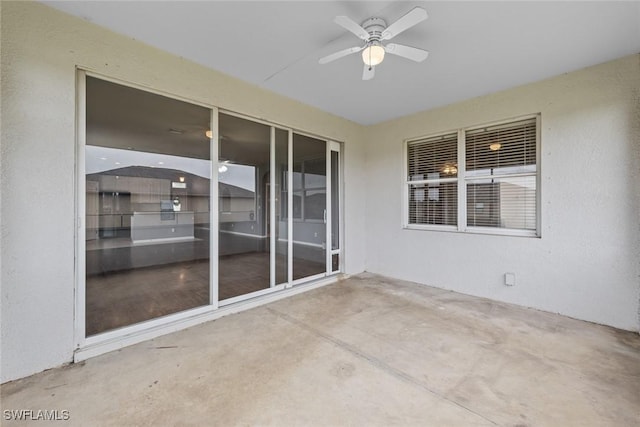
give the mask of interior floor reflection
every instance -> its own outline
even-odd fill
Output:
[[[86,304],[86,335],[89,336],[185,310],[209,304],[209,263],[207,259],[165,265],[116,271],[87,277],[86,286],[87,291]],[[223,300],[269,288],[269,255],[263,252],[254,252],[219,257],[219,299]],[[302,277],[307,277],[324,271],[324,265],[312,261],[296,259],[296,272]],[[286,261],[283,257],[276,257],[277,270],[281,271]]]

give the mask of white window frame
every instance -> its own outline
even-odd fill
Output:
[[[426,185],[436,183],[458,183],[458,197],[460,189],[460,181],[462,181],[461,169],[458,166],[458,172],[455,177],[445,178],[414,180],[409,180],[408,154],[409,146],[414,143],[429,139],[441,137],[457,133],[458,144],[457,148],[458,164],[460,159],[460,130],[454,130],[431,135],[427,137],[414,138],[405,141],[404,148],[404,183],[403,187],[404,199],[404,227],[425,230],[452,231],[458,231],[460,220],[459,207],[458,210],[457,225],[420,224],[409,223],[409,195],[411,186],[420,185]]]
[[[502,120],[484,124],[471,126],[407,139],[403,142],[403,174],[402,185],[403,203],[402,228],[409,230],[417,230],[438,231],[527,237],[541,237],[541,156],[541,114],[537,113]],[[536,170],[535,174],[536,184],[536,230],[498,228],[494,227],[473,227],[467,225],[467,185],[472,179],[467,176],[466,163],[466,132],[488,127],[498,126],[531,119],[536,119]],[[409,222],[409,190],[412,185],[429,182],[428,180],[420,181],[409,181],[408,176],[408,149],[409,145],[418,141],[447,135],[458,132],[457,159],[458,177],[446,180],[453,182],[457,180],[457,202],[458,209],[457,226],[426,224],[415,224]],[[514,175],[503,175],[509,177]]]

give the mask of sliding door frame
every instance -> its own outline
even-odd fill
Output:
[[[86,339],[86,232],[85,228],[86,216],[86,175],[85,158],[86,136],[86,72],[82,70],[76,70],[76,133],[75,156],[76,173],[75,198],[76,203],[75,210],[76,215],[75,222],[75,287],[74,338],[74,349],[84,347]]]
[[[342,179],[342,168],[341,147],[340,143],[332,141],[327,141],[327,212],[326,216],[327,220],[326,255],[327,271],[327,275],[339,274],[342,270],[342,240],[343,236],[342,225],[342,208],[343,204],[341,187]],[[338,153],[337,172],[338,182],[334,184],[333,179],[332,154],[334,152]],[[334,185],[338,194],[338,218],[333,218],[333,202],[332,198]],[[338,248],[334,250],[332,234],[333,228],[333,221],[337,221],[338,225]],[[333,264],[332,259],[333,255],[338,255],[339,263],[338,271],[333,271]]]
[[[341,144],[306,132],[296,130],[290,127],[230,111],[170,93],[105,75],[87,68],[76,67],[75,202],[75,276],[74,327],[74,360],[80,360],[136,342],[181,329],[181,325],[201,323],[196,319],[210,319],[225,306],[290,288],[298,284],[309,283],[342,271],[343,260],[340,256],[340,271],[331,272],[331,198],[330,155],[332,149],[339,148],[339,188],[343,186]],[[212,134],[210,141],[210,189],[209,236],[210,240],[209,263],[209,304],[126,326],[86,337],[86,170],[85,162],[86,142],[86,108],[87,102],[86,77],[92,77],[135,89],[163,96],[209,109],[211,113],[210,122]],[[275,233],[276,195],[272,186],[269,203],[270,227],[270,286],[266,289],[218,302],[219,247],[218,233],[219,225],[218,171],[219,153],[219,116],[220,112],[270,126],[270,183],[276,183],[275,152],[275,129],[281,129],[288,133],[287,198],[287,282],[282,284],[275,284]],[[327,208],[326,269],[324,273],[293,280],[293,217],[291,209],[293,205],[293,132],[301,135],[308,136],[325,141],[327,145]],[[340,250],[343,254],[343,235],[342,212],[338,224],[340,232]],[[340,213],[343,209],[342,192],[340,188]]]
[[[279,284],[276,283],[275,255],[276,239],[275,226],[276,228],[276,210],[274,184],[276,181],[276,130],[279,129],[288,132],[288,161],[290,164],[291,158],[291,140],[292,131],[290,128],[232,111],[221,109],[217,109],[218,115],[222,114],[238,118],[267,126],[270,128],[269,167],[270,200],[268,201],[269,213],[269,233],[270,237],[269,250],[269,285],[267,288],[223,300],[218,302],[218,307],[224,307],[250,299],[258,297],[289,288],[291,287],[291,275],[290,271],[291,261],[291,252],[288,246],[288,267],[287,282]],[[215,281],[216,294],[218,290],[219,254],[218,255],[217,225],[216,228],[216,255],[215,259],[216,269]],[[218,183],[217,166],[220,158],[216,158],[216,184]],[[291,168],[288,166],[288,171],[287,178],[290,179]],[[219,145],[216,149],[217,156],[219,156]],[[216,214],[216,225],[218,223],[217,212]],[[289,232],[290,226],[289,221],[287,225]],[[288,187],[292,181],[288,181]]]
[[[213,155],[217,160],[218,108],[213,106],[130,82],[110,77],[86,68],[76,68],[76,102],[75,197],[76,202],[75,209],[75,264],[74,341],[75,351],[95,345],[122,339],[132,335],[160,328],[193,317],[215,311],[218,307],[218,293],[217,280],[213,282],[212,277],[217,277],[217,263],[211,262],[218,253],[218,235],[210,225],[218,222],[218,192],[217,185],[210,185],[210,210],[209,214],[210,226],[209,304],[185,310],[100,333],[89,337],[86,336],[86,232],[85,228],[86,216],[86,167],[85,162],[86,140],[86,105],[87,101],[86,78],[93,77],[98,79],[206,108],[211,111],[210,124],[213,136],[210,140],[211,174],[210,183],[217,183],[217,167],[213,168]]]
[[[334,253],[342,254],[343,223],[339,222],[340,237],[339,250],[331,250],[331,217],[330,213],[331,205],[331,191],[330,184],[331,160],[330,156],[332,151],[337,151],[339,155],[338,170],[339,179],[338,186],[340,211],[338,221],[342,221],[342,170],[341,143],[307,132],[299,130],[273,122],[267,121],[236,112],[218,108],[219,113],[239,118],[270,127],[270,170],[269,174],[271,186],[269,205],[270,214],[270,282],[268,288],[226,299],[219,302],[219,307],[223,307],[280,290],[289,288],[343,272],[343,258],[340,254],[340,268],[336,271],[332,271],[331,258]],[[303,136],[320,140],[326,144],[326,164],[327,176],[326,207],[327,213],[325,245],[325,272],[293,280],[293,217],[292,213],[293,203],[293,152],[295,148],[293,144],[293,133]],[[287,282],[280,284],[275,284],[275,253],[274,249],[275,211],[275,193],[273,187],[275,180],[275,132],[276,128],[288,132],[287,201]],[[219,261],[218,256],[215,263]]]
[[[288,151],[287,156],[288,160],[287,173],[287,272],[287,281],[286,288],[291,288],[293,285],[293,215],[292,211],[293,203],[293,131],[288,128]]]
[[[269,287],[272,288],[276,285],[276,246],[277,248],[276,223],[276,183],[276,128],[272,125],[270,128],[270,158],[269,163],[270,167],[269,174],[269,206],[269,260],[270,258],[269,266],[270,270],[269,281]]]
[[[219,156],[219,112],[217,107],[211,107],[210,129],[212,130],[210,141],[210,166],[211,170],[210,191],[209,233],[210,249],[210,257],[209,264],[210,268],[209,285],[209,294],[210,298],[209,305],[211,310],[216,310],[219,306],[218,295],[219,297],[218,280],[218,276],[219,272],[217,259],[219,250],[218,246],[219,244],[218,226],[219,216],[219,172],[218,168]]]

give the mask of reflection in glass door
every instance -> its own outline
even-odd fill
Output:
[[[218,231],[219,238],[218,275],[218,296],[223,305],[268,292],[339,271],[340,266],[339,199],[339,144],[296,133],[228,113],[219,113],[219,149],[218,168],[219,208]]]
[[[87,100],[79,110],[79,129],[86,129],[81,147],[79,187],[84,194],[84,229],[79,234],[79,278],[85,278],[80,284],[77,303],[80,344],[98,342],[138,331],[196,313],[203,313],[223,305],[287,287],[340,271],[339,144],[229,114],[214,112],[208,108],[81,74],[80,91]],[[200,309],[158,321],[153,320],[196,308]],[[218,255],[210,263],[210,254]]]
[[[340,204],[341,200],[340,183],[340,147],[338,143],[330,142],[330,162],[329,167],[331,172],[330,177],[330,219],[331,228],[330,229],[331,251],[329,255],[328,264],[331,272],[339,272],[341,268],[340,252],[341,242],[340,230],[341,218],[341,213]]]
[[[269,217],[270,207],[269,200],[271,173],[271,127],[266,125],[228,114],[219,113],[219,124],[218,188],[219,192],[218,243],[218,295],[220,301],[230,299],[270,288],[271,264],[269,235],[271,222]]]
[[[248,295],[257,295],[277,286],[281,288],[289,282],[289,255],[287,207],[287,186],[289,170],[289,131],[281,129],[230,114],[219,113],[219,149],[218,168],[219,208],[218,231],[219,236],[218,277],[218,290],[219,300],[227,304]]]
[[[326,257],[327,203],[327,164],[326,141],[294,133],[293,138],[293,175],[292,184],[293,204],[292,208],[293,230],[292,240],[293,246],[293,280],[296,280],[326,273],[327,269]]]
[[[85,176],[85,336],[90,336],[197,307],[208,305],[210,301],[209,260],[210,222],[209,201],[211,172],[210,140],[205,134],[210,128],[212,110],[166,97],[91,77],[86,77],[86,142],[84,154]]]

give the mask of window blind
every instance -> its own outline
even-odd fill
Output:
[[[457,133],[445,135],[409,143],[407,148],[408,168],[408,181],[419,181],[433,179],[454,178],[458,176],[457,169]]]
[[[516,177],[502,177],[489,180],[476,180],[467,182],[467,225],[474,227],[491,227],[511,229],[536,230],[536,181],[535,176],[520,176]]]
[[[490,227],[511,229],[536,230],[536,118],[503,125],[472,130],[465,132],[465,143],[467,210],[467,227]]]
[[[409,143],[407,148],[409,192],[408,196],[409,224],[418,224],[447,225],[453,226],[457,225],[457,211],[458,207],[457,182],[458,173],[457,162],[457,133],[452,133]]]
[[[447,182],[443,183],[434,182],[423,184],[413,184],[409,186],[409,223],[414,224],[448,225],[455,226],[457,223],[457,211],[458,207],[457,198],[457,182]]]
[[[536,163],[536,118],[503,125],[472,130],[465,132],[466,168],[467,172],[475,171],[475,173],[467,173],[467,175],[491,175],[524,172],[534,172]]]

